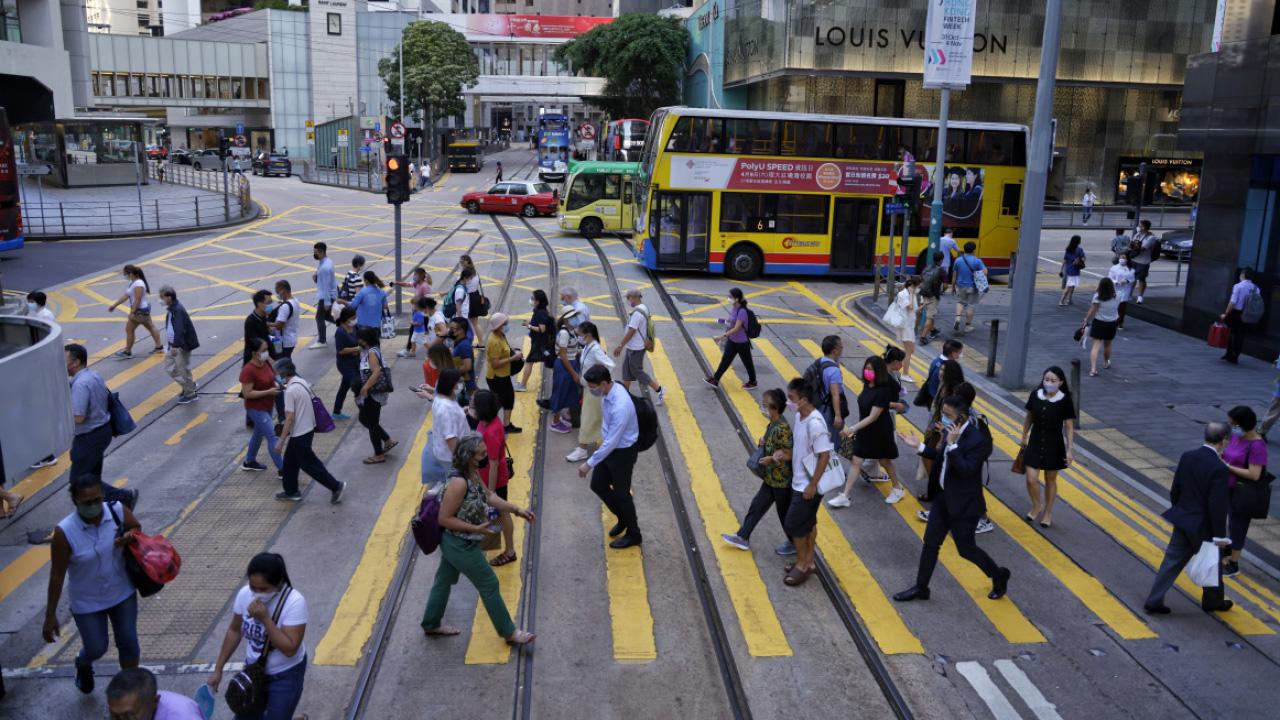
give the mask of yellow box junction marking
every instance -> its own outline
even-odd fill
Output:
[[[164,442],[165,446],[174,446],[180,443],[187,433],[207,420],[209,416],[207,412],[202,412],[197,415],[183,427]]]

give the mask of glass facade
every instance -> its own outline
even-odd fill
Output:
[[[64,187],[132,184],[138,180],[137,160],[141,154],[143,131],[142,122],[125,120],[104,120],[98,121],[77,120],[71,121],[36,123],[19,126],[26,155],[35,161],[50,163],[55,170],[50,180]]]
[[[472,49],[478,60],[481,75],[565,76],[573,76],[571,66],[558,64],[552,58],[557,44],[503,43],[472,43]]]
[[[311,118],[311,78],[308,51],[308,13],[281,11],[270,11],[269,15],[270,25],[270,64],[272,80],[270,91],[272,124],[275,134],[275,150],[301,157],[311,157],[306,140],[306,121]]]
[[[0,0],[0,41],[22,42],[18,8],[18,0]]]
[[[103,98],[118,97],[192,99],[258,100],[270,100],[269,83],[268,78],[194,76],[182,75],[97,72],[92,72],[91,79],[94,95]]]

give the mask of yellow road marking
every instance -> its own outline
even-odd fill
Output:
[[[1058,496],[1153,568],[1159,568],[1163,558],[1163,549],[1117,516],[1077,486],[1076,481],[1094,490],[1118,512],[1141,526],[1142,517],[1125,503],[1116,502],[1113,494],[1120,495],[1110,485],[1090,470],[1077,463],[1071,468],[1058,474]],[[993,433],[994,445],[1009,457],[1016,456],[1022,421],[1012,418],[1000,408],[980,398],[976,406],[1001,430]],[[1242,635],[1270,635],[1276,632],[1242,607],[1238,606],[1229,613],[1216,613],[1218,618]],[[793,283],[805,295],[848,325],[856,327],[870,337],[883,342],[890,340],[887,335],[865,322],[844,313],[806,288]],[[1201,590],[1182,573],[1176,584],[1194,599],[1198,598]],[[1241,590],[1238,584],[1232,583],[1233,589]],[[875,345],[868,345],[874,350],[878,350]],[[1103,617],[1096,608],[1090,608]]]
[[[819,541],[823,554],[842,588],[866,623],[882,652],[886,654],[923,653],[924,649],[920,641],[910,630],[889,601],[885,594],[824,507],[819,511]],[[721,388],[730,398],[753,437],[763,436],[767,427],[756,400],[738,383],[722,383]],[[704,354],[715,363],[720,348],[709,338],[699,338],[699,345]]]
[[[58,323],[63,323],[70,319],[74,318],[79,312],[79,305],[69,294],[64,291],[49,291],[47,295],[47,300],[53,301],[58,310],[55,318]]]
[[[480,664],[505,664],[510,660],[511,646],[495,632],[482,603],[477,602],[464,662],[469,665]],[[529,432],[516,436],[508,436],[507,442],[515,464],[515,477],[509,479],[508,500],[519,507],[528,507],[530,495],[536,433]],[[517,549],[518,560],[494,569],[503,600],[513,619],[517,619],[523,579],[521,568],[531,559],[524,553],[527,524],[518,518],[513,518],[513,547]],[[519,426],[532,429],[538,425],[540,410],[534,403],[526,401],[518,404],[512,416],[512,422]],[[528,399],[539,397],[543,373],[536,372],[531,375],[526,395]]]
[[[648,597],[648,590],[640,546],[618,551],[606,548],[605,552],[607,581],[614,653],[614,659],[620,662],[647,662],[656,659],[657,655],[653,628],[653,619]],[[611,513],[602,505],[602,523],[605,546],[613,539],[608,537],[607,530],[615,521]]]
[[[165,446],[174,446],[181,442],[181,441],[188,432],[208,419],[208,413],[202,412],[197,415],[182,428],[164,442]]]
[[[712,461],[712,456],[661,340],[657,340],[657,349],[651,356],[656,377],[665,391],[668,417],[688,469],[690,483],[706,535],[715,557],[751,656],[789,657],[793,654],[753,557],[749,554],[726,546],[719,536],[721,532],[738,527],[738,519],[730,505]]]

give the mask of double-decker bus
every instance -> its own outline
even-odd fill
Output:
[[[567,174],[570,157],[571,135],[568,119],[563,114],[542,114],[539,119],[537,134],[537,147],[539,171],[539,178],[544,181],[563,181]]]
[[[606,133],[601,142],[600,159],[605,161],[628,162],[635,162],[639,160],[649,126],[649,121],[641,119],[624,119],[608,122]]]
[[[559,227],[565,230],[576,230],[589,240],[598,237],[605,231],[632,232],[634,201],[634,185],[638,170],[638,163],[590,161],[575,163],[561,195],[558,217]]]
[[[17,157],[5,110],[0,107],[0,252],[21,249],[25,241],[21,214]]]
[[[854,276],[872,274],[877,256],[887,256],[891,243],[899,255],[904,221],[909,229],[908,255],[912,263],[927,244],[937,142],[937,121],[909,119],[666,107],[654,111],[641,159],[635,225],[640,261],[651,269],[703,270],[745,280],[766,273]],[[952,229],[959,244],[975,241],[978,255],[994,273],[1007,273],[1016,248],[1029,132],[1023,125],[951,121],[943,177],[943,226]],[[898,179],[917,175],[919,198],[907,197],[911,185]],[[905,218],[891,216],[897,205],[912,207]]]

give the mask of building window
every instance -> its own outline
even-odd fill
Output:
[[[18,9],[18,0],[0,0],[0,41],[22,42]]]
[[[150,20],[149,15],[139,15],[137,18],[137,24],[139,28],[150,28]]]
[[[342,34],[341,17],[340,13],[327,13],[327,34],[333,36],[339,36]]]
[[[268,86],[268,80],[264,78],[257,79],[258,91],[257,95],[259,99],[269,99],[270,97]]]
[[[873,115],[881,117],[903,117],[905,101],[905,80],[882,80],[876,79],[875,84],[874,104]]]
[[[147,0],[136,0],[136,5],[137,9],[145,10],[148,9],[149,5]]]

